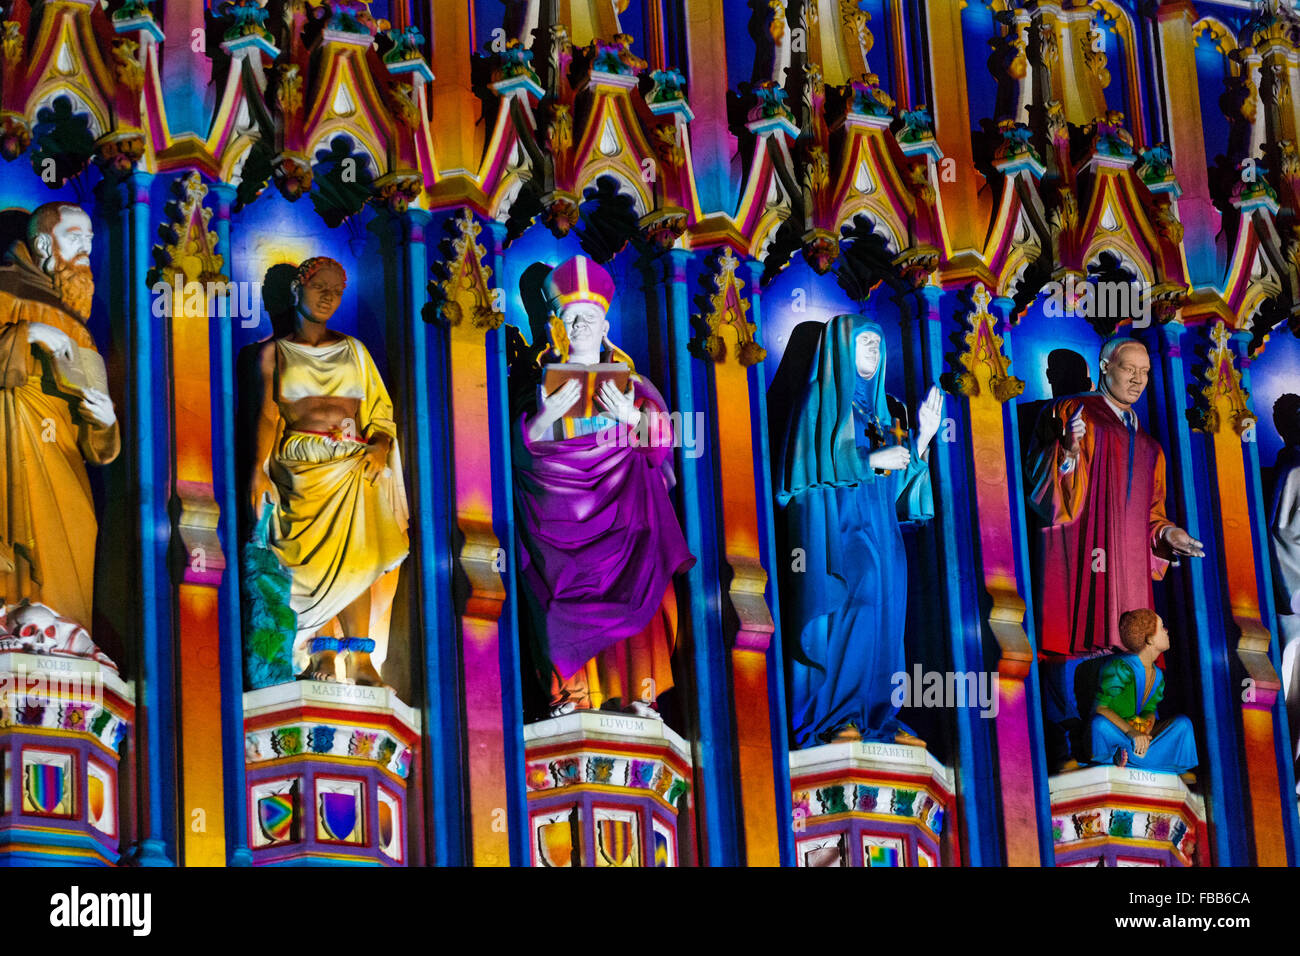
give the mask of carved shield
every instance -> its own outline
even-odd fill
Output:
[[[39,813],[54,813],[63,801],[66,783],[64,767],[55,765],[43,764],[31,764],[26,769],[27,773],[26,788],[28,798],[32,807]]]
[[[539,858],[545,867],[570,867],[574,865],[573,858],[574,849],[571,823],[567,819],[541,825],[537,831]]]
[[[103,815],[105,803],[104,779],[91,774],[88,778],[88,817],[91,822],[99,821]]]
[[[320,798],[320,814],[322,823],[331,838],[342,841],[351,839],[357,826],[357,799],[353,793],[321,793]]]
[[[292,793],[265,795],[258,800],[258,824],[265,837],[274,842],[285,842],[291,840],[294,817],[294,802]]]
[[[597,825],[600,852],[607,865],[618,867],[635,865],[631,858],[634,850],[632,822],[627,820],[601,819]]]
[[[379,843],[382,849],[389,847],[393,840],[394,830],[392,805],[380,800],[378,809]]]

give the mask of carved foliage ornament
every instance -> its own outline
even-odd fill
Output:
[[[450,255],[439,268],[444,277],[429,283],[431,305],[450,328],[460,327],[468,318],[469,328],[486,332],[499,328],[505,316],[493,304],[494,297],[489,281],[493,271],[482,262],[487,252],[476,240],[482,228],[469,211],[465,210],[454,222],[454,234],[449,243]]]
[[[1231,333],[1222,319],[1215,324],[1210,336],[1212,345],[1207,355],[1208,365],[1203,375],[1206,385],[1192,391],[1196,406],[1187,412],[1192,429],[1210,434],[1216,434],[1223,424],[1223,410],[1226,405],[1228,423],[1239,436],[1254,426],[1257,419],[1249,406],[1249,392],[1241,386],[1241,374],[1234,366],[1234,352],[1228,345]]]
[[[183,272],[182,262],[192,259],[198,262],[197,274],[183,277],[201,282],[225,281],[223,257],[217,252],[218,238],[216,233],[207,228],[213,211],[201,204],[208,191],[196,170],[173,182],[174,199],[166,205],[167,220],[158,229],[164,244],[152,247],[157,266],[151,281],[163,281],[170,284],[176,275]]]
[[[726,340],[720,333],[725,325],[731,325],[735,329],[737,341],[736,361],[743,367],[755,365],[766,357],[766,352],[756,339],[757,326],[745,318],[750,305],[743,297],[744,282],[735,274],[740,262],[728,247],[717,260],[712,282],[714,292],[707,298],[708,312],[696,318],[707,327],[707,334],[696,339],[692,344],[702,353],[718,363],[725,361],[727,356]]]
[[[1026,386],[1023,381],[1009,374],[1009,360],[1002,350],[1003,338],[994,332],[998,321],[988,310],[990,295],[984,285],[977,283],[971,296],[975,307],[966,317],[971,329],[963,337],[965,348],[956,358],[963,371],[944,374],[942,384],[947,391],[972,398],[983,394],[982,381],[986,383],[991,394],[1000,404],[1021,394]]]
[[[117,81],[133,91],[137,91],[142,88],[144,80],[144,69],[138,58],[139,42],[122,37],[117,37],[112,42],[111,50],[114,62],[114,75]]]

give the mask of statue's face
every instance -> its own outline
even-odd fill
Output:
[[[858,334],[855,340],[855,364],[858,375],[865,379],[871,379],[879,368],[881,349],[880,335],[871,331],[865,331]]]
[[[1151,368],[1150,360],[1145,348],[1139,342],[1122,346],[1113,354],[1108,361],[1101,364],[1102,380],[1107,393],[1123,404],[1132,405],[1139,400],[1147,384]]]
[[[90,218],[84,211],[73,207],[63,208],[60,219],[48,236],[48,242],[41,242],[47,237],[37,237],[39,250],[47,257],[55,257],[56,262],[86,267],[90,265],[90,256],[93,240],[93,230]]]
[[[298,302],[300,310],[306,315],[321,323],[327,322],[337,309],[345,287],[346,279],[341,271],[332,267],[325,267],[316,271],[308,281],[299,286]]]
[[[564,307],[560,314],[572,350],[584,352],[599,348],[609,328],[606,312],[592,302],[575,302]]]
[[[1152,643],[1158,652],[1163,653],[1169,650],[1170,646],[1170,638],[1162,618],[1158,616],[1156,629],[1152,639]]]

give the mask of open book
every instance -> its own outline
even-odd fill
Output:
[[[79,399],[83,398],[88,391],[93,390],[108,393],[108,379],[106,367],[102,356],[93,348],[74,347],[72,361],[54,359],[49,363],[55,387],[61,392]]]
[[[625,364],[620,362],[587,365],[578,363],[557,363],[544,366],[543,393],[549,396],[571,379],[578,381],[582,390],[579,399],[564,417],[568,419],[590,418],[602,412],[602,408],[595,400],[606,381],[613,381],[620,392],[626,393],[630,376],[630,368]]]

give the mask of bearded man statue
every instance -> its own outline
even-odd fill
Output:
[[[91,624],[97,522],[85,462],[101,466],[115,460],[120,450],[119,427],[107,389],[105,368],[86,323],[90,312],[94,283],[88,259],[93,239],[91,218],[76,205],[57,202],[41,205],[29,217],[26,239],[13,243],[0,267],[0,581],[3,604],[39,603],[89,629]]]

